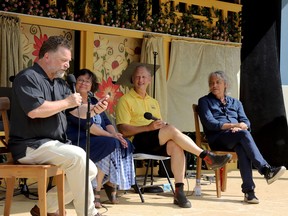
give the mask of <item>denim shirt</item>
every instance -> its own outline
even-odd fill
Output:
[[[209,143],[213,143],[222,132],[226,131],[221,129],[224,123],[235,123],[244,122],[250,130],[250,122],[245,113],[243,107],[242,103],[238,100],[229,96],[225,96],[226,103],[225,105],[211,93],[209,94],[203,97],[198,100],[198,111],[201,122],[202,123],[204,132]]]

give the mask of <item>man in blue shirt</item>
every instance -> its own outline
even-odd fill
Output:
[[[286,169],[284,166],[275,168],[270,166],[261,154],[250,132],[250,122],[245,114],[241,101],[226,95],[227,83],[227,79],[223,71],[217,71],[211,73],[209,76],[209,85],[210,93],[207,95],[199,99],[198,104],[198,110],[200,119],[202,123],[205,135],[212,150],[229,150],[233,149],[237,154],[239,163],[239,167],[243,183],[242,186],[242,192],[245,194],[244,199],[245,202],[258,205],[259,201],[254,192],[255,185],[253,181],[252,172],[252,164],[256,167],[260,174],[264,176],[268,184],[272,183],[285,173]]]

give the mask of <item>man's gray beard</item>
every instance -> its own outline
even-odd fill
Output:
[[[63,78],[65,74],[65,71],[58,71],[57,73],[56,71],[56,76],[54,77],[59,78]]]

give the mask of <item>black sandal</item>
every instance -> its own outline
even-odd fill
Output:
[[[107,184],[104,184],[103,186],[109,200],[112,204],[118,204],[119,202],[119,200],[117,198],[116,188],[111,186]]]
[[[94,204],[96,209],[97,207],[97,209],[102,207],[102,206],[101,202],[100,197],[96,197],[96,196],[100,196],[100,191],[95,190],[93,191],[94,193]]]

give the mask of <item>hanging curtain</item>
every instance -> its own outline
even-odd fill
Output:
[[[164,61],[164,57],[163,38],[157,37],[149,36],[145,37],[142,44],[141,59],[140,61],[143,63],[154,64],[154,54],[152,53],[156,52],[157,53],[156,58],[156,65],[160,65],[160,67],[156,72],[155,77],[156,75],[155,83],[154,82],[154,78],[152,78],[152,85],[150,85],[149,92],[148,90],[150,96],[153,96],[153,89],[154,83],[155,85],[155,97],[158,101],[160,105],[162,118],[166,120],[167,118],[167,93],[166,72],[166,65]]]
[[[169,69],[167,85],[168,101],[168,122],[174,125],[182,131],[195,131],[194,124],[194,119],[192,111],[192,104],[197,103],[199,98],[207,94],[209,90],[208,85],[208,77],[209,73],[218,70],[222,70],[228,75],[229,81],[229,91],[231,96],[238,98],[239,86],[240,58],[240,47],[231,46],[216,44],[196,42],[190,42],[178,40],[173,40],[171,44],[170,66]]]
[[[252,135],[260,151],[263,155],[265,159],[275,166],[283,165],[288,167],[288,136],[287,115],[288,107],[284,105],[288,98],[283,95],[283,87],[281,77],[281,72],[287,76],[287,71],[284,67],[280,69],[279,52],[283,50],[287,52],[287,47],[282,47],[279,43],[280,39],[287,40],[287,37],[280,38],[280,32],[287,33],[287,19],[285,24],[281,29],[280,24],[286,19],[283,17],[284,7],[287,8],[288,0],[268,2],[264,1],[259,5],[254,1],[243,0],[243,4],[242,19],[245,24],[243,27],[243,35],[241,55],[241,88],[240,95],[244,108],[252,126]],[[283,62],[287,63],[287,56],[283,57]],[[287,14],[287,9],[284,10]]]
[[[10,76],[15,76],[23,67],[21,55],[20,31],[20,20],[18,17],[9,15],[1,14],[0,12],[0,87],[11,87],[13,82],[9,81]]]

